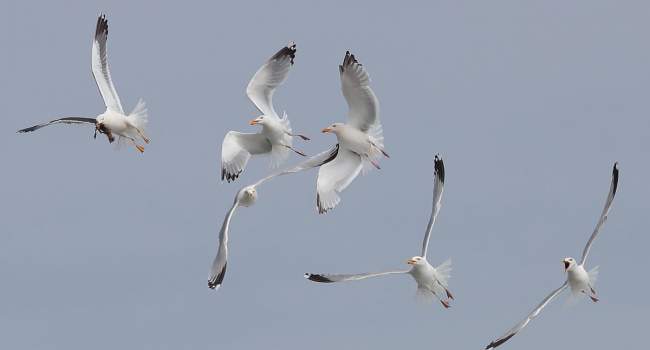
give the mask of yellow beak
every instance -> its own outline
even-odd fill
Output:
[[[331,132],[331,128],[327,127],[323,129],[322,128],[322,133],[326,133]]]
[[[410,259],[405,262],[410,265],[415,265],[416,263],[416,261],[412,259]]]
[[[250,121],[249,124],[250,125],[255,125],[259,123],[257,120],[258,119],[254,119]]]

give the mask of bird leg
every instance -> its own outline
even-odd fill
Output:
[[[448,309],[449,307],[450,309],[450,305],[449,302],[441,299],[440,301],[443,306]]]
[[[287,131],[285,131],[286,134],[293,137],[300,137],[302,140],[307,141],[311,139],[301,134],[294,134]]]
[[[144,152],[144,146],[137,144],[135,140],[134,139],[129,137],[130,138],[128,138],[131,142],[141,154],[142,153]]]
[[[308,156],[304,153],[295,149],[291,146],[287,145],[281,145],[287,148],[304,157]]]
[[[453,296],[450,291],[446,288],[444,288],[447,296],[450,299],[455,300]]]
[[[150,143],[150,139],[146,137],[146,136],[143,131],[138,128],[135,128],[137,131],[139,135],[143,140],[146,144],[148,144]]]
[[[377,146],[374,142],[370,141],[369,141],[371,145],[372,146],[379,150],[386,158],[390,158],[390,156],[381,148]]]
[[[377,162],[376,162],[369,157],[367,157],[368,161],[377,169],[379,170],[381,169]]]
[[[582,293],[588,296],[594,303],[599,301],[600,300],[596,297],[595,292],[591,286],[589,286],[591,290],[592,294],[588,294],[587,291],[583,290],[582,289]]]

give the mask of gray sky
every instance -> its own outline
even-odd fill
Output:
[[[594,245],[588,264],[602,266],[597,288],[602,302],[565,306],[566,294],[550,305],[536,321],[502,348],[546,349],[550,347],[602,349],[639,346],[646,337],[650,282],[647,278],[648,217],[650,126],[648,92],[650,82],[649,5],[646,1],[442,1],[419,3],[284,2],[228,3],[41,2],[3,2],[0,13],[3,113],[0,258],[0,309],[1,349],[170,349],[333,348],[390,349],[412,347],[479,349],[514,324],[564,279],[562,257],[579,256],[605,201],[613,161],[620,161],[621,179],[610,218]],[[312,155],[335,143],[334,135],[320,135],[320,128],[345,119],[346,105],[340,92],[337,67],[349,48],[369,70],[380,103],[389,159],[382,161],[382,170],[357,179],[343,194],[343,203],[328,215],[318,216],[315,206],[315,171],[279,178],[261,187],[258,205],[238,211],[232,223],[230,264],[223,288],[215,293],[205,285],[216,247],[218,228],[236,190],[268,173],[268,160],[254,159],[238,184],[219,184],[220,144],[227,130],[254,131],[246,122],[258,114],[244,94],[245,85],[262,62],[291,39],[298,44],[296,65],[275,99],[277,109],[287,111],[295,130],[311,135],[312,142],[295,144]],[[30,135],[15,135],[15,130],[59,116],[97,116],[104,108],[90,71],[91,40],[98,13],[107,12],[110,29],[108,48],[113,78],[126,110],[132,109],[140,96],[149,104],[151,144],[142,156],[130,147],[116,152],[103,138],[93,141],[91,128],[55,126]],[[404,260],[418,253],[431,206],[433,154],[444,155],[447,179],[442,209],[431,240],[429,260],[436,265],[451,256],[454,266],[450,287],[457,300],[450,309],[415,302],[415,283],[406,275],[335,285],[312,284],[301,277],[304,272],[363,272],[407,267]]]

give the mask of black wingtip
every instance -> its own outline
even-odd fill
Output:
[[[225,168],[222,167],[221,178],[222,181],[225,180],[229,183],[232,182],[234,182],[240,175],[242,173],[243,169],[240,171],[236,173],[231,173],[227,172]]]
[[[296,46],[295,42],[291,41],[286,46],[281,49],[275,54],[272,57],[272,59],[281,59],[285,57],[289,57],[290,61],[290,64],[293,65],[294,63],[295,56],[297,49],[296,51]]]
[[[491,342],[485,349],[487,350],[490,349],[495,348],[501,345],[507,341],[515,335],[516,333],[512,334],[510,334],[510,335],[500,340]]]
[[[315,282],[326,283],[332,283],[333,281],[329,279],[322,275],[316,274],[305,273],[304,276],[307,279]]]
[[[208,287],[211,289],[217,289],[222,283],[225,276],[227,265],[227,263],[226,263],[220,273],[213,279],[208,280]]]
[[[616,194],[618,183],[619,175],[618,162],[615,162],[613,166],[612,175],[612,182],[613,189],[612,191],[614,196]]]
[[[437,176],[444,185],[445,173],[444,164],[442,159],[437,153],[434,158],[434,176]]]
[[[98,17],[96,27],[96,31],[95,35],[96,37],[101,35],[102,34],[108,35],[108,21],[107,23],[106,15],[102,13]]]

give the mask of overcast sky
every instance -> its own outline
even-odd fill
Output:
[[[503,349],[585,348],[589,349],[636,348],[645,343],[650,302],[647,266],[650,128],[648,97],[650,81],[650,4],[644,1],[454,1],[426,2],[203,2],[65,1],[61,2],[7,1],[0,6],[2,120],[0,202],[2,229],[0,233],[0,349],[252,349],[256,348],[311,349],[482,348],[523,317],[565,278],[561,260],[568,255],[578,258],[602,208],[609,186],[612,163],[620,161],[620,186],[609,219],[593,247],[588,265],[600,265],[599,304],[584,301],[569,308],[564,293]],[[335,137],[319,131],[333,122],[346,120],[347,107],[340,91],[338,65],[349,48],[367,69],[380,102],[388,159],[382,160],[382,169],[358,178],[342,195],[342,203],[328,215],[318,215],[315,205],[315,171],[279,178],[260,187],[257,205],[239,210],[232,221],[230,260],[224,285],[217,293],[207,288],[208,271],[216,250],[218,228],[237,190],[269,173],[268,159],[254,159],[236,184],[219,183],[220,144],[227,130],[254,131],[246,122],[259,114],[243,93],[248,80],[266,59],[292,39],[298,44],[295,67],[275,97],[276,109],[287,111],[295,131],[312,136],[312,142],[295,141],[296,146],[312,155],[334,144]],[[105,110],[90,71],[91,41],[99,13],[106,12],[110,28],[108,51],[113,79],[125,109],[130,111],[141,96],[149,106],[151,143],[142,156],[131,147],[115,151],[105,138],[92,139],[92,127],[54,126],[32,134],[15,134],[16,130],[60,116],[95,116]],[[395,276],[342,284],[314,284],[302,278],[303,272],[360,272],[407,268],[404,260],[418,253],[430,211],[434,153],[444,156],[447,186],[429,249],[429,261],[436,265],[451,257],[454,263],[450,288],[457,299],[450,310],[415,302],[415,282],[408,276]]]

